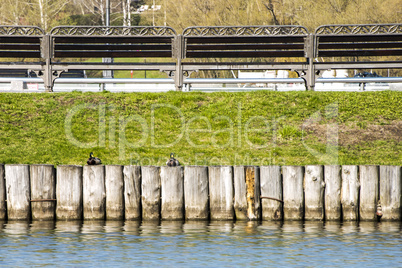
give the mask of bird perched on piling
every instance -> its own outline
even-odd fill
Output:
[[[93,152],[91,152],[89,156],[89,160],[88,158],[87,163],[89,165],[97,165],[101,164],[101,159],[98,158],[93,156]]]
[[[171,153],[170,155],[170,159],[166,162],[167,166],[179,166],[180,164],[178,160],[174,158],[174,153]]]

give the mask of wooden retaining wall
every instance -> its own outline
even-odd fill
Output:
[[[62,165],[55,168],[51,165],[0,165],[0,219],[17,220],[145,220],[268,220],[351,221],[377,221],[382,214],[381,221],[402,221],[402,174],[400,166],[309,165],[305,166],[181,166],[177,167],[104,165],[94,166]]]

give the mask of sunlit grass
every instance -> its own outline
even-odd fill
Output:
[[[91,150],[106,164],[121,164],[164,165],[171,152],[185,165],[267,165],[271,164],[288,165],[323,164],[378,164],[401,165],[402,161],[402,108],[402,92],[357,92],[353,93],[339,92],[279,92],[259,91],[257,92],[223,93],[179,92],[157,93],[84,93],[30,94],[0,93],[0,163],[19,163],[84,164]],[[389,131],[383,134],[372,132],[373,126],[388,127]],[[329,134],[333,128],[338,131],[334,134]]]

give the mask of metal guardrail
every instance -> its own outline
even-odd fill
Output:
[[[184,79],[184,91],[200,90],[205,91],[234,91],[255,90],[264,90],[269,88],[260,86],[256,87],[254,86],[250,87],[250,85],[274,85],[275,89],[277,84],[303,84],[304,80],[300,78],[239,78],[213,79],[191,78]],[[145,79],[137,78],[60,78],[55,81],[55,85],[78,84],[95,84],[102,85],[111,84],[116,85],[123,84],[156,85],[161,84],[170,85],[174,85],[175,81],[171,78],[160,79],[144,78]],[[367,84],[373,83],[378,85],[390,83],[402,83],[402,77],[370,77],[366,78],[321,78],[317,79],[317,83],[328,84],[344,83],[347,84],[359,84],[359,88],[364,91]],[[0,78],[0,83],[11,83],[15,81],[19,81],[24,83],[43,84],[43,80],[40,78],[5,78]],[[230,87],[199,87],[200,85],[212,85],[214,84],[225,85],[237,84],[238,88]],[[24,92],[23,88],[16,89],[9,92]],[[197,87],[193,87],[193,85],[197,85]],[[99,88],[105,88],[100,86]],[[74,90],[72,87],[70,90]],[[35,92],[31,90],[30,92]]]
[[[177,89],[196,80],[188,77],[191,72],[201,70],[255,70],[259,69],[280,70],[285,69],[295,71],[302,77],[289,83],[305,83],[307,89],[314,89],[315,83],[330,82],[330,78],[320,78],[318,72],[329,69],[354,69],[358,68],[393,69],[402,69],[402,24],[366,24],[362,25],[326,25],[318,27],[314,33],[309,33],[305,27],[289,25],[281,26],[232,26],[188,27],[179,35],[171,27],[119,26],[61,26],[53,28],[47,35],[40,27],[30,26],[0,26],[0,43],[4,42],[2,58],[8,57],[7,53],[12,51],[16,55],[21,55],[12,44],[17,44],[22,53],[26,53],[28,57],[40,57],[37,62],[30,63],[24,62],[0,62],[0,69],[15,69],[24,68],[35,72],[42,80],[47,89],[51,90],[55,81],[59,83],[140,83],[154,84],[153,80],[96,80],[65,80],[59,77],[62,72],[72,69],[121,70],[157,70],[168,73],[171,78],[156,83],[175,83]],[[114,47],[120,47],[120,52],[131,57],[131,52],[124,51],[124,46],[131,46],[131,41],[142,43],[131,38],[137,38],[151,42],[158,40],[168,41],[171,54],[162,54],[176,62],[162,63],[155,62],[143,64],[131,63],[106,63],[71,62],[67,63],[54,61],[55,43],[57,39],[62,40],[62,46],[74,41],[82,42],[81,51],[85,56],[85,51],[82,47],[87,47],[99,38],[104,41],[103,49],[99,54],[109,53],[110,40],[124,40],[122,44],[116,41]],[[203,38],[211,39],[215,53],[221,46],[223,55],[235,55],[229,59],[237,58],[243,47],[248,57],[253,54],[254,49],[267,58],[276,57],[296,55],[303,59],[279,62],[275,61],[263,62],[259,65],[247,60],[243,62],[182,62],[186,57],[187,41],[192,40],[193,55],[204,42],[198,43]],[[337,55],[340,59],[344,52],[357,53],[364,56],[364,48],[375,56],[379,56],[379,51],[393,57],[392,61],[369,61],[363,62],[356,59],[347,61],[341,60],[334,62],[316,62],[315,58],[320,56],[320,40],[327,40],[325,53]],[[398,78],[347,78],[346,83],[364,83],[377,82],[394,83]],[[262,80],[225,80],[214,79],[215,83],[219,81],[223,83],[288,83],[286,79]],[[139,55],[144,52],[145,57],[154,57],[151,46],[156,49],[159,45],[149,46],[148,51],[132,50]],[[358,43],[363,46],[362,52],[355,48],[348,50],[348,43],[353,44]],[[208,44],[203,48],[202,58],[208,57],[208,50],[212,44]],[[229,40],[231,48],[240,50],[228,51],[222,40]],[[25,48],[31,47],[24,52],[24,36],[28,40]],[[333,83],[344,82],[339,78],[334,78]],[[209,83],[208,80],[197,80],[197,83]],[[373,42],[369,46],[365,46],[365,42]],[[379,43],[381,47],[372,47]],[[82,36],[86,41],[80,40]],[[40,53],[36,49],[40,47]],[[354,40],[355,36],[359,41]]]

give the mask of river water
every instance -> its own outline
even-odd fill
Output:
[[[321,266],[340,267],[402,267],[402,224],[398,222],[348,222],[344,223],[314,222],[286,222],[282,223],[266,222],[180,222],[164,221],[160,222],[114,221],[101,221],[67,222],[63,221],[45,222],[36,221],[32,222],[9,221],[0,223],[0,267],[42,267],[46,266],[71,267],[201,267],[313,267]]]

